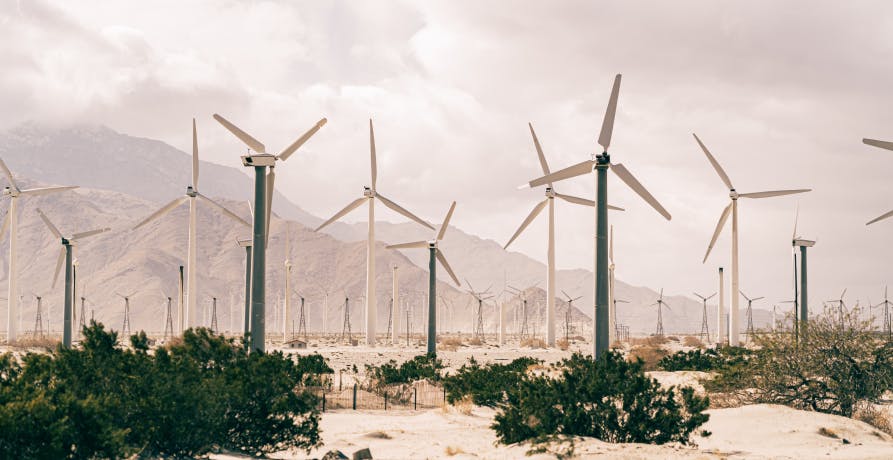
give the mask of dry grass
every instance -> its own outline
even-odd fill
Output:
[[[697,337],[691,336],[686,336],[683,340],[683,345],[687,347],[705,348],[705,344]]]
[[[382,431],[375,431],[366,434],[365,437],[379,439],[392,439],[392,437],[386,433]]]
[[[544,340],[537,338],[529,338],[527,339],[523,339],[520,344],[522,348],[523,347],[538,349],[543,349],[548,348]]]
[[[830,429],[825,427],[821,427],[818,431],[818,435],[819,434],[826,437],[834,439],[838,439],[839,437],[837,433]]]
[[[459,454],[465,454],[466,452],[459,447],[453,446],[446,446],[445,451],[446,455],[451,457],[456,455]]]
[[[468,340],[468,345],[476,346],[480,346],[483,345],[483,341],[479,338],[475,337],[472,338]]]
[[[557,347],[561,350],[564,351],[568,350],[569,346],[569,341],[565,339],[561,339],[556,342]]]
[[[48,350],[52,350],[61,342],[59,339],[46,337],[21,337],[11,343],[10,346],[18,348],[42,348]]]
[[[893,435],[893,425],[887,413],[872,406],[868,406],[854,413],[854,418],[858,420],[866,423],[881,431],[890,435]]]
[[[471,395],[465,395],[463,398],[451,406],[458,412],[463,415],[469,416],[472,412],[474,406]]]
[[[668,352],[659,346],[651,345],[636,345],[630,350],[629,359],[640,358],[644,363],[644,370],[648,371],[655,370],[659,361],[664,357],[668,355]]]
[[[633,347],[638,346],[648,346],[655,347],[669,342],[665,336],[659,336],[655,335],[642,338],[630,338],[630,343]]]
[[[439,350],[455,352],[459,347],[464,345],[461,339],[456,337],[447,337],[440,339],[437,347]]]

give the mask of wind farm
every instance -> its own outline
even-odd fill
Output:
[[[184,5],[164,20],[143,5],[73,5],[51,0],[0,7],[8,69],[0,83],[0,180],[2,184],[0,243],[0,421],[0,457],[28,458],[522,458],[887,458],[893,445],[893,302],[888,299],[891,230],[889,111],[883,103],[892,69],[852,56],[883,55],[891,6],[812,6],[809,22],[791,5],[716,4],[566,5],[560,11],[535,4],[391,4],[387,15],[381,5],[229,2]]]

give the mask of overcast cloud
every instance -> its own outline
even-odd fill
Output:
[[[379,161],[379,190],[430,220],[440,219],[451,199],[459,202],[453,223],[465,231],[504,243],[542,195],[542,190],[516,191],[516,186],[541,174],[526,123],[533,122],[553,170],[584,160],[597,150],[596,141],[614,73],[624,74],[612,151],[674,215],[668,223],[612,177],[609,201],[628,210],[612,214],[619,279],[682,294],[716,290],[715,267],[728,266],[730,232],[724,232],[706,265],[700,261],[729,194],[690,136],[696,131],[725,168],[739,191],[810,187],[816,191],[802,196],[740,201],[742,290],[774,302],[791,298],[791,230],[795,205],[801,203],[801,235],[818,240],[810,255],[813,305],[850,287],[848,298],[879,301],[885,283],[893,282],[893,219],[867,227],[863,223],[893,208],[889,171],[893,170],[893,153],[861,145],[862,136],[893,140],[893,4],[884,1],[496,2],[291,2],[179,1],[161,2],[53,2],[0,0],[0,129],[26,122],[103,124],[128,134],[160,139],[187,151],[190,144],[190,118],[197,117],[203,159],[236,167],[244,148],[210,118],[219,112],[278,151],[324,115],[330,122],[305,148],[277,170],[279,190],[314,215],[327,217],[359,194],[369,181],[367,120],[374,117]],[[558,265],[592,269],[592,211],[558,202]],[[537,259],[545,260],[545,221],[540,219],[513,247]],[[593,182],[587,176],[556,185],[560,192],[592,197]],[[381,219],[399,221],[400,217],[382,209]]]

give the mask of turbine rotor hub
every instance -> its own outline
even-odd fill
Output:
[[[197,190],[191,185],[187,186],[186,195],[190,197],[195,198],[198,194]]]
[[[375,192],[369,187],[368,186],[364,186],[364,190],[363,194],[365,197],[372,198],[375,196]]]
[[[729,195],[732,200],[736,200],[738,199],[740,195],[739,194],[735,189],[731,189]]]
[[[556,193],[552,187],[546,187],[545,192],[545,196],[549,198],[554,198],[556,195]]]

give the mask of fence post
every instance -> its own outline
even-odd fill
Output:
[[[387,410],[388,396],[387,392],[385,392],[384,395],[384,408],[385,412]]]
[[[353,410],[356,410],[357,404],[357,384],[355,383],[353,387],[353,402],[352,404]]]
[[[322,396],[322,412],[325,412],[326,410],[326,396],[325,391],[323,391]]]
[[[413,388],[414,392],[414,398],[413,396],[414,402],[414,410],[417,410],[417,388],[415,387]]]
[[[343,374],[343,369],[342,369],[340,370],[339,371],[339,391],[342,391],[342,383],[343,379],[342,372]]]

